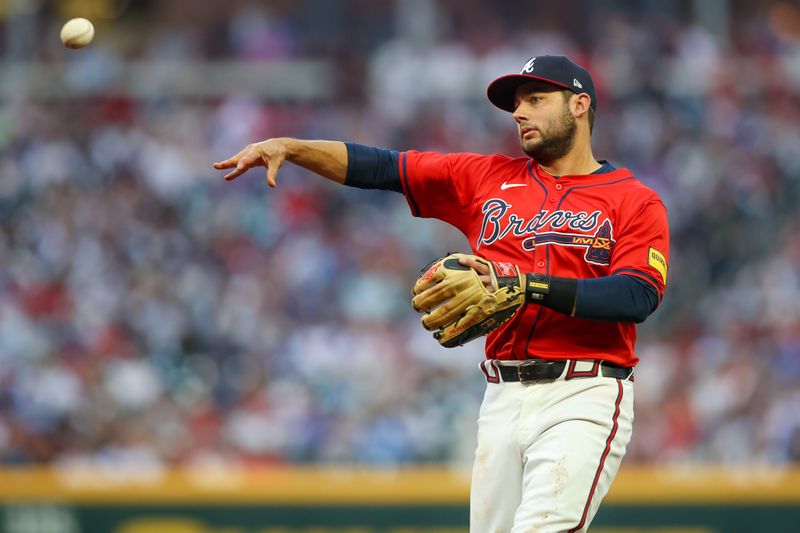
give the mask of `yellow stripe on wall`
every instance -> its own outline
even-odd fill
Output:
[[[341,468],[279,468],[244,469],[226,468],[148,471],[108,472],[83,469],[56,470],[51,469],[0,470],[0,498],[3,502],[16,501],[66,501],[78,503],[160,503],[183,504],[206,503],[309,504],[418,504],[423,503],[462,504],[469,500],[469,480],[467,474],[442,468],[420,469],[397,471],[365,470]]]
[[[776,504],[800,502],[800,468],[789,469],[767,468],[734,469],[717,467],[684,467],[680,468],[622,468],[605,501],[621,504],[674,503],[684,504],[689,503],[707,504],[722,503],[772,503]]]
[[[109,471],[78,469],[0,469],[0,503],[52,501],[97,504],[225,504],[229,503],[289,505],[314,504],[388,504],[446,504],[467,505],[469,494],[469,473],[440,467],[392,471],[339,468],[299,468],[279,467],[254,469],[218,468],[157,471]],[[717,468],[693,469],[660,469],[629,468],[621,470],[605,502],[616,504],[643,504],[800,503],[800,469],[728,470]]]

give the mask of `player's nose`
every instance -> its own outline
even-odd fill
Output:
[[[512,114],[513,119],[520,125],[527,119],[527,115],[524,111],[523,105],[518,105]]]

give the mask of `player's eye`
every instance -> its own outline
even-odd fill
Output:
[[[514,106],[515,112],[523,102],[530,104],[536,104],[545,99],[541,96],[531,95],[525,95],[520,98],[515,99],[515,104]]]

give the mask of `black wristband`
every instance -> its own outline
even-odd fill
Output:
[[[542,274],[528,273],[526,276],[526,284],[525,288],[526,302],[531,303],[536,303],[555,310],[564,314],[571,315],[575,305],[577,289],[577,279],[546,276]]]

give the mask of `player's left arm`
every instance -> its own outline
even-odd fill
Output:
[[[535,303],[573,317],[594,320],[602,320],[620,322],[642,322],[658,307],[659,299],[656,290],[650,285],[632,276],[621,274],[595,278],[568,278],[529,273],[524,275],[526,282],[525,292],[527,303]],[[482,263],[469,259],[462,259],[460,263],[476,270],[484,283],[491,290],[498,289],[493,284],[487,267]]]

